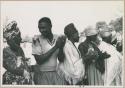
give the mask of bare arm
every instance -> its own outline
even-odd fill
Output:
[[[63,62],[64,60],[65,55],[64,57],[64,55],[63,48],[60,48],[59,52],[58,57],[59,62]]]

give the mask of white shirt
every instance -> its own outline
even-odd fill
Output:
[[[41,55],[47,52],[52,48],[55,46],[58,36],[57,35],[53,35],[53,39],[51,44],[46,38],[45,38],[41,35],[37,35],[35,36],[38,40],[39,38],[39,42],[37,39],[35,45],[33,42],[32,45],[32,54]],[[43,68],[45,70],[49,68],[51,69],[52,68],[56,68],[57,66],[57,58],[59,51],[59,49],[57,49],[50,57],[48,60],[49,61],[47,61],[41,65],[39,65],[40,69],[41,67],[43,71]]]
[[[82,58],[81,58],[79,50],[73,45],[71,41],[67,40],[66,39],[66,43],[63,50],[65,56],[64,61],[64,62],[59,64],[59,68],[63,71],[66,77],[65,76],[66,80],[70,81],[68,82],[72,81],[69,79],[73,78],[72,79],[75,85],[75,83],[76,83],[83,78],[85,71],[84,64],[83,66]]]
[[[98,46],[99,48],[102,52],[106,52],[112,56],[104,60],[106,61],[105,66],[106,69],[105,70],[104,85],[111,85],[116,76],[121,72],[122,66],[122,55],[117,51],[115,47],[110,44],[109,44],[105,42],[101,41],[100,45]]]

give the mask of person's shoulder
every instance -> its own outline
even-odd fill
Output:
[[[116,47],[111,44],[109,44],[110,48],[116,50]]]
[[[109,44],[104,41],[101,41],[100,44],[105,44],[103,45],[107,44],[105,45]]]
[[[53,34],[53,36],[57,37],[61,36],[57,34]]]
[[[111,49],[115,49],[115,47],[111,44],[108,43],[104,41],[101,41],[100,45],[104,47],[110,47]]]
[[[71,41],[67,39],[66,40],[64,48],[69,49],[72,45],[71,46]]]
[[[85,41],[80,43],[78,47],[83,47],[87,45],[86,39]]]
[[[82,42],[78,45],[80,46],[85,45],[85,42]]]

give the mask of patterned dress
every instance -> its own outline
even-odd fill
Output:
[[[11,85],[19,85],[28,84],[28,82],[23,76],[24,69],[27,69],[25,64],[24,61],[25,58],[24,57],[24,53],[21,47],[19,50],[18,48],[17,52],[16,52],[10,49],[12,48],[9,47],[7,47],[3,49],[3,66],[6,70],[6,71],[3,75],[3,84],[9,85],[13,84]],[[23,57],[24,59],[22,59]]]

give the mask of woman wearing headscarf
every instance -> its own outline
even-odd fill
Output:
[[[88,85],[102,85],[104,84],[102,76],[103,75],[105,71],[105,68],[104,59],[110,56],[106,54],[108,53],[102,53],[97,46],[99,45],[100,41],[98,38],[98,31],[92,27],[90,25],[89,27],[85,29],[86,40],[79,45],[79,47],[78,47],[81,53],[82,57],[83,60],[85,65],[85,69],[86,73],[85,72],[86,78],[88,81]]]
[[[16,85],[31,84],[30,76],[29,69],[28,65],[27,65],[25,56],[23,51],[21,47],[20,48],[21,39],[22,41],[21,37],[21,33],[18,27],[17,28],[17,23],[16,21],[12,21],[6,25],[3,31],[3,37],[6,39],[7,43],[9,46],[8,46],[3,49],[3,66],[6,70],[6,71],[3,75],[3,84],[9,85],[13,84],[11,85]]]

